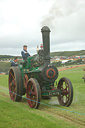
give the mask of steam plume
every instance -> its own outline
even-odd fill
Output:
[[[58,19],[65,17],[77,12],[78,11],[84,7],[85,7],[85,5],[84,0],[55,0],[55,1],[50,9],[47,16],[46,14],[43,18],[42,23],[41,21],[41,26],[47,25],[48,26],[52,28],[54,27],[57,22]]]

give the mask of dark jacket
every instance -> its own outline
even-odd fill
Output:
[[[18,64],[16,62],[12,61],[11,64],[11,66],[18,66]]]
[[[23,60],[26,60],[30,55],[27,51],[23,50],[21,53]]]

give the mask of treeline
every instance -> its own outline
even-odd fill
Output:
[[[5,55],[0,55],[0,58],[11,58],[15,56]]]
[[[81,50],[79,51],[65,51],[55,52],[51,52],[51,56],[53,57],[54,56],[65,56],[70,57],[68,56],[73,56],[77,55],[78,56],[85,55],[85,50]],[[12,59],[16,56],[5,55],[0,55],[0,60],[3,59],[1,60],[6,59]],[[21,56],[17,56],[19,58],[21,58]]]
[[[4,55],[0,55],[0,60],[12,59],[14,58],[14,56]]]
[[[17,57],[15,56],[5,55],[0,55],[0,60],[5,60],[10,59],[14,59],[14,57]],[[18,58],[21,58],[21,56],[17,56]]]

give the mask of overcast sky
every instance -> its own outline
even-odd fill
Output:
[[[0,0],[0,54],[15,55],[21,55],[20,52],[21,54],[22,47],[24,44],[28,46],[28,50],[31,55],[35,54],[36,52],[36,46],[41,44],[42,42],[41,28],[44,26],[48,26],[51,30],[50,37],[51,48],[51,52],[60,51],[85,50],[85,0]]]

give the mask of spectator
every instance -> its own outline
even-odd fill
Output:
[[[18,62],[17,56],[16,58],[15,56],[14,61],[11,62],[11,66],[18,66],[17,60]]]

